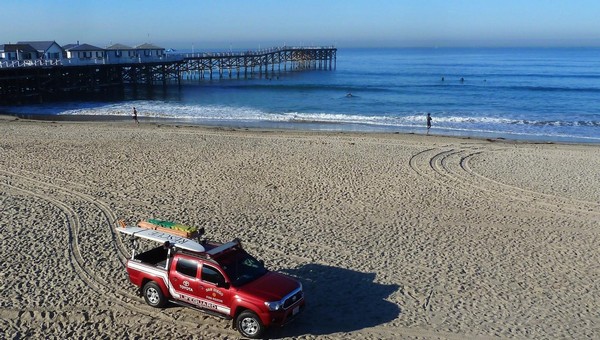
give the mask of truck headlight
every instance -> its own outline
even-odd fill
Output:
[[[282,305],[280,301],[275,301],[277,302],[265,302],[265,304],[270,311],[276,311],[280,309]]]

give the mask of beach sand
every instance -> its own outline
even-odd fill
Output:
[[[374,339],[555,338],[600,338],[600,145],[538,144],[397,134],[368,134],[246,130],[121,122],[36,122],[4,117],[0,121],[0,233],[1,271],[0,327],[2,338],[183,338],[234,339],[240,337],[229,322],[175,305],[161,310],[148,307],[128,280],[124,264],[130,253],[128,241],[114,231],[118,217],[133,223],[141,219],[160,218],[206,228],[208,238],[225,242],[239,236],[247,250],[266,262],[269,268],[295,276],[303,283],[308,303],[304,314],[290,325],[267,333],[274,338]]]

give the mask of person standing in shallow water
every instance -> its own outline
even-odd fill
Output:
[[[133,107],[133,118],[136,123],[139,124],[138,118],[137,115],[137,111],[135,107]]]
[[[426,121],[427,131],[427,136],[429,133],[429,129],[430,131],[432,119],[430,113],[427,113]]]

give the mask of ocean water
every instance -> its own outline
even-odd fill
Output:
[[[575,49],[525,49],[469,49],[432,48],[428,49],[338,49],[335,70],[316,70],[269,74],[268,78],[237,79],[236,75],[222,79],[184,79],[183,86],[155,86],[151,92],[127,90],[123,98],[92,101],[78,101],[0,108],[1,111],[19,114],[130,116],[132,106],[136,106],[141,120],[167,118],[189,123],[243,127],[259,127],[340,131],[363,131],[425,133],[425,115],[430,112],[433,119],[432,134],[542,141],[559,141],[600,143],[600,49],[585,48]]]

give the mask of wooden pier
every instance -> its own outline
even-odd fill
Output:
[[[332,70],[336,68],[337,52],[336,47],[289,47],[286,46],[259,51],[177,54],[168,54],[161,60],[149,62],[82,65],[78,66],[47,65],[22,67],[0,68],[0,104],[19,104],[25,102],[41,102],[51,99],[68,99],[79,94],[101,93],[111,91],[121,91],[126,84],[131,84],[134,88],[141,85],[148,86],[159,84],[166,85],[172,83],[181,84],[182,80],[193,80],[233,78],[274,77],[284,72],[308,70]]]

